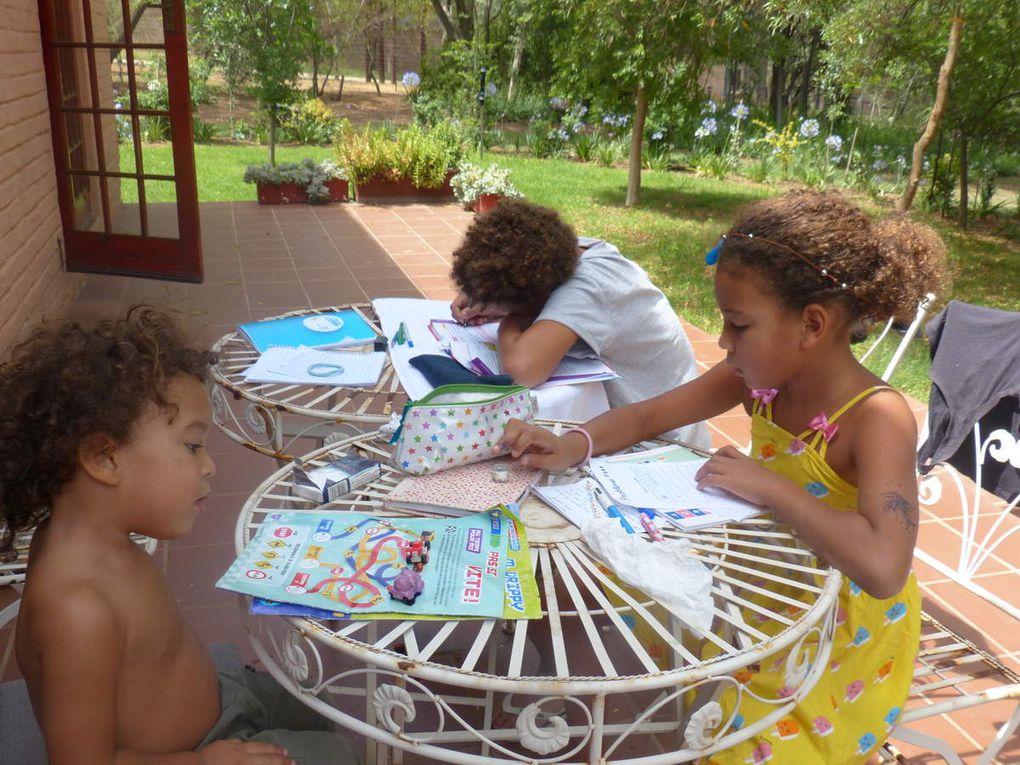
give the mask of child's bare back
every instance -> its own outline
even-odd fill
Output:
[[[130,539],[104,536],[88,529],[64,528],[55,519],[37,531],[30,557],[29,584],[22,604],[17,648],[19,665],[32,692],[34,710],[45,731],[48,717],[62,727],[61,739],[84,751],[99,751],[84,745],[90,738],[117,744],[117,748],[142,752],[160,753],[192,751],[216,722],[219,712],[218,676],[207,652],[186,623],[156,561]],[[77,710],[68,716],[55,712],[45,700],[58,694],[64,707]],[[112,719],[106,719],[105,708],[115,709]],[[112,707],[101,697],[112,697]]]

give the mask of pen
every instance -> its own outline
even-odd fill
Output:
[[[615,504],[611,503],[606,495],[600,488],[596,486],[593,491],[598,502],[609,516],[617,518],[624,529],[627,533],[631,534],[635,533],[633,528],[623,516]]]
[[[653,541],[658,542],[664,541],[664,537],[654,522],[656,511],[650,508],[637,508],[642,526],[649,535]]]

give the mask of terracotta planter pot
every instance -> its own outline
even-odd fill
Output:
[[[445,199],[453,196],[453,192],[449,182],[454,174],[450,173],[442,186],[438,188],[422,188],[414,186],[409,179],[402,179],[398,181],[393,181],[376,178],[369,179],[355,186],[358,201],[363,201],[376,199],[405,198]]]
[[[278,184],[269,184],[257,183],[257,199],[260,204],[292,204],[308,202],[308,195],[304,188],[293,182]]]
[[[476,198],[472,205],[472,209],[479,214],[487,212],[495,208],[503,197],[498,194],[479,194]]]
[[[348,201],[349,189],[348,181],[343,179],[333,179],[325,182],[330,194],[329,202],[344,202]]]

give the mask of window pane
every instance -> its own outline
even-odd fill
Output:
[[[168,181],[145,181],[149,231],[151,236],[178,239],[179,235],[176,184]]]
[[[71,174],[66,182],[70,185],[73,209],[72,216],[74,229],[80,231],[103,231],[103,225],[100,190],[101,179],[93,176],[83,176]]]
[[[143,167],[145,175],[174,175],[173,148],[168,135],[167,140],[157,143],[142,143]]]
[[[112,233],[118,234],[141,235],[141,228],[138,198],[138,183],[132,179],[109,178],[110,199],[112,226]]]

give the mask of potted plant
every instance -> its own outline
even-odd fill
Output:
[[[318,163],[311,159],[306,159],[299,163],[283,163],[274,166],[270,164],[247,166],[243,181],[256,184],[259,204],[320,203],[347,200],[348,185],[345,170],[329,159]]]
[[[524,196],[509,180],[510,170],[493,163],[484,168],[464,161],[458,168],[458,172],[452,179],[451,184],[455,195],[462,204],[478,213],[484,213],[496,206],[501,198],[518,198]]]
[[[459,134],[450,126],[440,125],[429,129],[414,126],[406,127],[393,133],[384,128],[367,127],[359,133],[347,133],[337,147],[337,156],[354,186],[358,200],[388,197],[452,197],[450,180],[463,152],[463,143]]]

